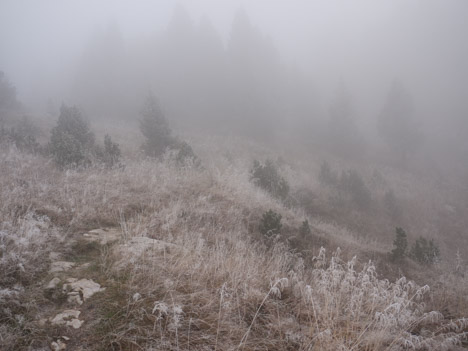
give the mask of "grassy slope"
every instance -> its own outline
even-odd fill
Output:
[[[366,263],[369,258],[373,259],[387,276],[393,277],[401,275],[400,268],[387,263],[385,254],[390,248],[392,238],[385,237],[386,229],[372,235],[372,229],[383,227],[393,229],[387,217],[374,213],[364,214],[341,207],[338,217],[329,203],[330,191],[321,187],[316,177],[321,156],[307,156],[294,150],[278,152],[247,141],[233,138],[194,138],[193,145],[203,162],[204,169],[178,168],[169,159],[159,162],[127,158],[124,170],[89,169],[81,172],[59,172],[49,160],[3,147],[0,157],[2,260],[2,293],[0,301],[4,341],[24,334],[25,329],[14,315],[25,314],[32,324],[35,309],[24,307],[24,298],[47,268],[47,252],[59,247],[64,238],[95,227],[121,226],[127,239],[134,236],[146,236],[176,244],[187,250],[165,254],[154,252],[131,262],[125,270],[102,269],[106,278],[117,282],[116,301],[102,301],[102,315],[118,316],[110,323],[103,325],[95,348],[119,345],[127,349],[140,347],[162,349],[259,349],[365,349],[372,350],[399,349],[406,343],[420,348],[447,349],[465,329],[464,320],[449,324],[445,317],[455,310],[445,311],[455,303],[458,316],[468,309],[466,302],[458,296],[467,286],[464,280],[446,274],[447,285],[439,285],[435,295],[403,279],[394,284],[379,278],[373,266]],[[252,158],[276,158],[279,153],[286,160],[281,169],[294,188],[309,187],[317,196],[314,205],[323,210],[319,217],[296,208],[288,208],[252,185],[247,176]],[[423,196],[428,185],[392,171],[383,177],[394,187],[410,217],[421,223],[430,216],[432,203]],[[270,208],[283,214],[284,229],[282,237],[276,242],[265,240],[257,231],[260,215]],[[444,267],[437,267],[429,274],[415,274],[421,268],[409,261],[403,269],[421,282],[437,279]],[[298,238],[297,229],[307,216],[314,231],[309,239]],[[343,253],[325,256],[319,249],[324,244],[330,252],[341,246]],[[439,308],[444,313],[430,313],[423,303]],[[373,178],[372,166],[362,171],[367,180]],[[19,311],[6,310],[18,300]],[[109,257],[111,261],[120,261],[123,257]],[[132,298],[136,292],[142,297],[136,301]],[[450,252],[451,247],[443,247],[444,252]],[[362,260],[352,260],[356,253]],[[18,282],[27,289],[15,287]],[[372,194],[380,194],[376,186]],[[420,203],[419,209],[412,201]]]

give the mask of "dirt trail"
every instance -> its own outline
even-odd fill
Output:
[[[98,331],[106,321],[98,307],[100,301],[113,298],[112,293],[113,283],[102,272],[102,256],[103,250],[108,250],[110,246],[121,239],[121,230],[114,228],[104,228],[90,231],[68,243],[60,252],[54,252],[50,254],[51,264],[49,273],[42,283],[45,298],[45,302],[38,317],[38,324],[46,336],[50,349],[54,351],[65,350],[83,350],[94,349],[93,342],[98,335]]]

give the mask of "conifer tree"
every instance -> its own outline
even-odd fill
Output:
[[[392,258],[392,260],[398,262],[402,261],[406,254],[408,244],[407,239],[407,234],[402,228],[398,227],[395,229],[396,233],[395,238],[393,242],[394,248],[391,252]]]
[[[171,130],[160,106],[155,96],[151,94],[147,98],[141,113],[142,118],[140,121],[140,129],[145,139],[144,143],[142,147],[147,156],[155,157],[159,157],[165,152],[167,148],[171,146],[174,140],[171,135]]]
[[[91,163],[90,157],[94,150],[94,146],[95,138],[93,134],[78,108],[74,106],[70,107],[62,105],[59,118],[56,126],[52,130],[50,144],[50,151],[55,161],[59,167],[69,167],[84,166]]]

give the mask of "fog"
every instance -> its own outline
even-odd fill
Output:
[[[323,137],[322,130],[329,130],[338,149],[356,145],[356,140],[378,142],[384,140],[405,145],[404,139],[418,139],[425,155],[444,150],[440,158],[459,153],[461,158],[466,148],[465,135],[468,131],[468,3],[463,0],[438,1],[434,0],[350,1],[335,0],[293,1],[157,1],[45,1],[3,0],[0,5],[0,69],[16,88],[18,97],[29,114],[51,112],[63,102],[80,106],[90,118],[136,120],[143,98],[150,89],[157,95],[172,124],[263,136],[284,133],[299,134],[306,139]],[[388,131],[391,126],[379,127],[378,118],[394,108],[387,106],[395,86],[403,91],[411,106],[400,113],[401,125],[393,133]],[[415,134],[397,131],[406,127],[414,129]]]

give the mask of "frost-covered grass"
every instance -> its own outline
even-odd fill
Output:
[[[282,214],[286,235],[294,235],[306,215],[301,209],[287,207],[249,182],[250,154],[262,159],[272,156],[250,145],[242,145],[239,152],[225,153],[203,144],[199,149],[204,167],[179,167],[168,157],[160,162],[135,158],[125,160],[125,168],[108,169],[96,167],[80,171],[59,172],[48,159],[21,153],[11,147],[0,151],[0,251],[0,302],[2,312],[1,334],[4,343],[24,334],[20,324],[33,325],[34,318],[25,307],[12,313],[13,297],[17,306],[26,304],[25,297],[33,282],[41,277],[49,262],[48,254],[69,237],[97,227],[121,225],[124,241],[134,237],[149,237],[176,245],[181,250],[148,251],[140,257],[118,257],[106,252],[103,275],[118,282],[127,302],[117,306],[116,318],[104,335],[95,335],[99,347],[120,346],[124,349],[211,350],[372,350],[429,349],[448,350],[465,338],[466,319],[444,317],[444,303],[440,302],[441,312],[431,311],[427,304],[437,305],[429,287],[417,285],[403,278],[393,282],[381,278],[372,263],[347,258],[337,252],[327,258],[324,250],[312,245],[308,258],[293,251],[284,238],[268,242],[257,231],[260,215],[270,209]],[[379,245],[365,242],[351,231],[318,218],[310,218],[314,233],[333,236],[333,242],[341,244],[344,252],[356,251],[357,246],[365,253]],[[451,289],[448,285],[436,289],[439,297]],[[293,166],[285,165],[287,177],[294,178]],[[112,267],[116,261],[125,263],[123,271]],[[460,302],[466,310],[466,300]]]
[[[426,304],[430,296],[430,289],[402,278],[393,283],[379,277],[372,262],[362,264],[355,258],[349,261],[342,260],[338,251],[327,259],[324,250],[317,251],[313,265],[307,267],[303,259],[289,250],[285,243],[257,241],[249,230],[249,221],[255,221],[254,213],[271,206],[280,211],[288,213],[281,205],[255,192],[241,175],[234,176],[236,180],[226,182],[222,175],[207,182],[196,171],[186,169],[169,187],[168,194],[163,186],[155,190],[168,196],[160,210],[121,223],[128,238],[144,236],[175,244],[182,249],[147,251],[145,255],[136,259],[122,271],[116,273],[117,277],[128,279],[126,283],[128,287],[126,313],[118,322],[108,342],[128,347],[135,344],[144,348],[184,350],[237,349],[254,350],[273,349],[322,350],[368,350],[433,349],[448,350],[465,339],[466,321],[462,319],[446,320],[440,312],[427,310]],[[289,211],[289,221],[294,221],[295,211]],[[116,260],[125,263],[127,258],[118,256]]]
[[[145,348],[175,350],[232,349],[261,350],[265,349],[326,350],[449,350],[466,338],[467,319],[446,320],[439,311],[426,311],[424,301],[429,291],[428,285],[421,287],[403,277],[393,283],[379,278],[372,263],[356,266],[358,260],[342,261],[337,251],[327,260],[324,248],[315,259],[315,267],[305,268],[302,259],[291,253],[281,243],[268,248],[253,244],[237,233],[220,234],[211,242],[206,242],[201,235],[188,234],[177,243],[186,250],[175,252],[148,252],[124,271],[129,280],[128,304],[125,315],[116,328],[110,341],[125,348],[133,343]]]

